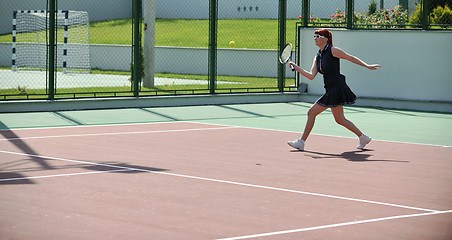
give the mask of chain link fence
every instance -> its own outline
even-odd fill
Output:
[[[277,77],[278,65],[278,2],[274,1],[274,7],[269,10],[263,1],[237,1],[219,0],[218,31],[218,64],[217,71],[219,75],[216,86],[217,92],[229,92],[278,91],[278,81]]]
[[[155,45],[155,88],[142,88],[141,95],[168,93],[182,94],[205,93],[275,92],[279,91],[277,74],[278,62],[278,0],[271,3],[259,1],[236,1],[220,0],[216,1],[216,6],[212,6],[211,1],[186,2],[178,0],[156,1]],[[214,54],[217,64],[215,68],[215,78],[213,82],[209,73],[209,49],[214,36],[216,47]],[[296,17],[292,20],[293,30],[295,30]],[[292,41],[295,40],[295,31],[291,31]],[[213,20],[216,30],[212,32],[211,25]],[[212,11],[216,12],[216,19],[212,19]],[[288,80],[287,85],[294,85],[294,76],[291,84]],[[146,1],[143,5],[146,9]],[[158,84],[159,80],[163,84]]]
[[[93,2],[86,0],[78,1],[60,0],[56,1],[54,53],[54,61],[49,61],[50,32],[49,20],[51,15],[46,1],[6,0],[5,9],[1,10],[9,26],[0,26],[1,78],[0,94],[1,100],[134,96],[147,96],[158,95],[251,92],[271,92],[282,91],[278,87],[278,9],[279,5],[278,1],[264,3],[259,1],[244,2],[220,0],[216,1],[217,19],[212,19],[212,0],[192,2],[173,0],[162,1],[150,0],[137,1],[105,0]],[[214,79],[209,74],[209,51],[212,51],[210,42],[214,34],[216,39],[215,53],[217,57]],[[284,91],[293,90],[295,75],[288,71]],[[138,35],[140,51],[134,53],[135,39]],[[295,14],[293,20],[289,20],[293,30],[298,19]],[[142,76],[135,80],[138,84],[134,86],[133,71]],[[217,25],[216,32],[210,30],[212,20]],[[134,2],[141,4],[135,14],[133,6]],[[289,31],[290,35],[289,40],[295,41],[294,31]],[[297,5],[300,10],[299,0],[291,0],[293,5]],[[134,23],[139,26],[139,31],[134,31]],[[138,68],[134,69],[134,62],[137,62]],[[48,67],[52,63],[55,68]]]
[[[143,41],[143,45],[145,49],[153,47],[155,41],[153,64],[155,68],[153,71],[144,71],[145,76],[142,78],[147,82],[153,83],[143,84],[140,94],[141,96],[154,95],[179,94],[201,94],[209,92],[208,69],[209,20],[209,2],[205,1],[201,5],[187,1],[179,1],[169,0],[167,1],[143,1],[144,36]],[[148,64],[150,58],[146,57],[144,65]],[[154,13],[156,17],[154,23],[151,17]],[[151,28],[155,28],[154,32]],[[147,76],[153,74],[155,76]]]
[[[451,30],[451,0],[347,0],[325,1],[294,0],[264,1],[251,0],[241,1],[219,0],[188,1],[178,0],[117,0],[79,1],[61,0],[55,1],[55,27],[51,28],[49,23],[50,15],[48,1],[4,0],[0,13],[0,100],[118,97],[130,97],[164,95],[259,92],[277,92],[296,91],[295,73],[277,63],[282,42],[295,42],[296,27],[335,27],[353,29],[410,29]],[[55,46],[53,58],[48,58],[51,45]],[[52,34],[55,38],[52,45]]]
[[[19,95],[26,96],[31,93],[40,98],[46,98],[47,94],[46,87],[47,87],[45,67],[46,49],[45,18],[43,23],[39,17],[33,17],[33,14],[29,14],[28,21],[36,23],[32,26],[24,26],[25,19],[21,17],[17,20],[16,16],[17,12],[11,11],[1,13],[8,21],[2,21],[2,29],[0,37],[0,89],[1,95]],[[11,71],[16,60],[19,68],[28,63],[33,63],[36,72],[42,72],[43,75],[38,75],[35,77]],[[34,3],[30,8],[36,10],[46,10],[46,5],[44,1],[41,3]],[[31,41],[31,34],[22,33],[22,29],[27,28],[34,28],[33,41]],[[14,37],[12,33],[13,27],[19,30]],[[13,10],[29,9],[23,5]],[[39,64],[41,58],[44,57],[44,64]],[[31,57],[20,56],[22,52]],[[42,29],[42,24],[44,24],[44,29]],[[13,48],[13,41],[15,46]]]
[[[132,96],[131,91],[130,70],[132,34],[132,2],[116,1],[112,4],[107,4],[108,1],[91,2],[86,0],[80,1],[59,0],[55,6],[55,21],[54,32],[49,31],[52,15],[46,1],[5,0],[1,14],[7,20],[9,26],[0,25],[0,53],[1,57],[0,82],[0,100],[71,98],[114,96]],[[54,59],[48,59],[52,34],[54,34]],[[50,67],[51,61],[55,64],[52,72]]]
[[[358,29],[389,30],[393,29],[400,30],[400,29],[413,30],[421,29],[426,30],[452,30],[452,0],[353,0],[333,1],[329,4],[325,4],[321,1],[315,1],[303,0],[303,12],[305,16],[300,24],[304,27],[320,27]]]

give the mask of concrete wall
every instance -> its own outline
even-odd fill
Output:
[[[278,18],[278,0],[228,0],[218,2],[219,13],[218,16],[221,19],[252,18]],[[157,1],[157,18],[193,18],[197,19],[202,18],[206,19],[209,15],[209,1],[205,0],[192,1],[174,0],[167,0],[163,1]],[[310,12],[313,17],[328,18],[339,9],[345,12],[346,0],[311,0],[310,5]],[[302,9],[302,0],[287,0],[287,14],[288,18],[297,18],[301,15]],[[355,0],[355,11],[360,12],[368,9],[370,0]],[[393,8],[399,4],[399,0],[384,0],[384,8]],[[410,0],[411,3],[419,0]]]
[[[345,60],[341,60],[341,71],[346,77],[349,86],[359,96],[377,98],[452,102],[452,78],[450,74],[451,63],[449,58],[452,51],[452,32],[402,31],[366,31],[332,30],[334,46],[338,47],[368,63],[380,63],[383,67],[374,72]],[[315,55],[319,48],[314,44],[313,35],[315,29],[300,29],[300,46],[299,53],[301,57],[300,64],[304,69],[310,69]],[[318,74],[316,78],[312,81],[302,77],[301,82],[308,83],[308,93],[313,94],[320,94],[324,92],[322,75]]]
[[[232,49],[218,49],[217,55],[218,63],[217,71],[219,75],[246,76],[277,77],[277,67],[279,63],[277,50]],[[155,47],[155,72],[162,73],[170,73],[193,74],[208,75],[208,48],[163,47]],[[131,46],[127,45],[100,45],[92,44],[90,47],[90,52],[91,68],[95,68],[105,70],[113,70],[130,71],[131,53]],[[11,67],[11,43],[0,43],[0,67]],[[294,77],[294,73],[288,69],[287,74],[288,77]]]

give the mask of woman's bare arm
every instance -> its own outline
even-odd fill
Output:
[[[290,62],[289,65],[290,68],[290,65],[294,66],[294,69],[302,75],[310,80],[313,80],[317,74],[318,73],[316,63],[316,59],[314,58],[312,66],[310,72],[308,72],[294,63]]]
[[[356,64],[367,68],[371,70],[376,70],[377,68],[382,66],[378,64],[372,64],[370,65],[366,63],[357,57],[354,56],[347,53],[341,49],[336,47],[332,47],[332,52],[333,56],[339,58],[344,59]]]

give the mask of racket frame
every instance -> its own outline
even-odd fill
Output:
[[[280,64],[285,64],[291,62],[292,62],[292,49],[293,45],[291,43],[287,43],[284,48],[280,54],[279,61],[282,63]],[[287,59],[282,59],[283,56],[282,55],[287,51],[285,50],[290,49],[289,53],[289,57],[288,55]],[[293,65],[290,65],[290,67],[292,70],[293,71],[295,70]]]

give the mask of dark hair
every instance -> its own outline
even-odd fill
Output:
[[[327,44],[331,46],[333,46],[332,37],[332,36],[331,32],[325,29],[319,29],[315,31],[315,35],[316,34],[326,37],[328,39]]]

